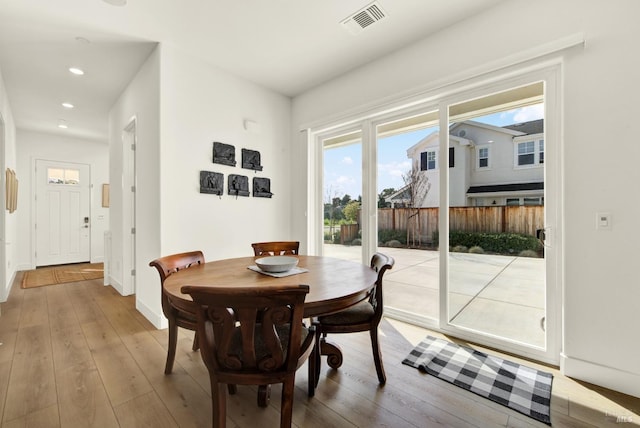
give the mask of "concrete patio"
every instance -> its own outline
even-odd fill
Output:
[[[545,344],[544,324],[545,310],[545,276],[544,259],[538,258],[462,253],[450,253],[450,311],[452,322],[457,325],[541,347]],[[395,258],[396,263],[393,269],[385,273],[385,307],[426,318],[439,319],[439,252],[432,251],[383,247],[378,250]],[[361,247],[330,244],[324,244],[324,255],[357,261],[361,259]]]

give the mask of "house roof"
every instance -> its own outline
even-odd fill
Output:
[[[527,135],[543,133],[544,129],[544,119],[535,120],[516,124],[506,126],[502,127],[504,128],[516,131],[521,132],[525,135]]]
[[[506,192],[514,192],[532,190],[544,190],[544,182],[532,182],[530,183],[516,183],[510,184],[488,185],[472,186],[467,190],[467,194],[489,193]]]

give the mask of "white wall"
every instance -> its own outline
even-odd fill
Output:
[[[167,45],[161,45],[152,54],[111,111],[110,120],[112,194],[111,230],[113,235],[114,282],[122,281],[123,267],[127,263],[128,249],[122,238],[127,215],[126,198],[121,190],[128,185],[118,183],[125,167],[119,135],[132,116],[136,115],[138,130],[137,155],[136,258],[136,307],[157,327],[167,326],[161,310],[159,280],[156,270],[148,266],[149,261],[164,255],[197,249],[203,250],[207,260],[252,255],[251,241],[292,239],[289,207],[291,202],[289,165],[290,99],[233,76]],[[270,177],[273,198],[235,197],[226,194],[227,177],[229,173],[249,176],[250,186],[253,177]],[[201,170],[223,173],[225,177],[225,195],[220,196],[199,193],[199,174]],[[237,166],[233,167],[212,163],[213,141],[235,145]],[[241,148],[260,151],[263,171],[259,172],[241,168]],[[259,128],[255,133],[243,129],[243,119],[255,120]]]
[[[18,214],[21,213],[20,200],[18,202],[18,209],[11,214],[5,210],[4,196],[5,194],[4,190],[0,190],[1,199],[0,204],[0,209],[4,210],[4,224],[0,224],[0,228],[5,228],[0,233],[0,238],[3,238],[0,243],[4,248],[5,258],[3,267],[0,270],[2,277],[0,277],[0,302],[6,301],[12,285],[16,270],[16,254],[17,252],[16,225]],[[16,131],[12,113],[3,78],[0,69],[0,115],[4,124],[4,151],[0,156],[0,160],[5,161],[0,166],[0,172],[2,172],[1,187],[5,188],[4,172],[6,168],[10,168],[16,171],[16,175],[19,183],[25,173],[16,169]]]
[[[157,326],[161,325],[160,291],[157,273],[151,272],[148,263],[160,253],[160,153],[160,48],[156,47],[110,111],[109,120],[110,149],[111,215],[110,228],[112,243],[110,259],[110,284],[124,295],[130,293],[131,278],[128,274],[134,267],[138,275],[136,279],[136,307]],[[135,117],[137,138],[136,161],[137,185],[136,200],[136,266],[132,266],[133,262],[130,237],[130,222],[132,210],[130,199],[130,188],[132,184],[127,171],[131,154],[131,150],[123,144],[122,133]]]
[[[640,396],[640,343],[637,339],[637,329],[640,324],[640,289],[635,266],[640,255],[638,218],[640,211],[635,188],[640,179],[640,170],[637,166],[640,152],[634,129],[640,110],[637,100],[637,71],[640,64],[636,51],[640,33],[636,20],[640,13],[640,3],[635,0],[620,0],[616,2],[569,0],[543,0],[535,2],[516,0],[505,2],[482,14],[316,88],[294,99],[292,141],[296,141],[300,127],[365,110],[426,88],[484,64],[489,64],[577,33],[585,33],[586,48],[570,50],[565,59],[563,89],[564,107],[563,172],[564,194],[569,196],[564,201],[564,278],[560,278],[564,299],[563,369],[567,375]],[[611,231],[596,231],[595,218],[598,211],[610,212],[614,223]],[[292,181],[294,194],[307,195],[305,170],[296,170]],[[304,224],[296,223],[294,234],[306,234]],[[295,151],[303,156],[307,149],[301,148]],[[295,202],[299,210],[304,207],[303,202]],[[304,162],[305,158],[299,157],[294,162]]]
[[[161,175],[162,255],[201,248],[208,260],[253,255],[252,242],[295,238],[290,231],[290,168],[296,167],[291,164],[289,151],[290,113],[290,99],[231,75],[171,47],[163,44],[162,65]],[[253,177],[271,178],[272,198],[239,197],[227,195],[228,174],[240,174],[248,177],[251,192]],[[201,170],[224,173],[225,194],[221,197],[199,193],[199,174]],[[235,167],[212,163],[213,141],[234,145],[237,163]],[[260,151],[262,172],[241,168],[241,148]],[[256,122],[258,129],[254,132],[243,129],[245,118]]]
[[[102,183],[109,183],[108,168],[109,163],[108,152],[108,146],[105,142],[84,140],[55,135],[22,130],[18,130],[16,138],[17,142],[17,166],[19,182],[18,204],[20,213],[17,224],[17,234],[23,238],[17,244],[17,256],[18,270],[26,270],[35,268],[35,261],[33,244],[35,239],[33,226],[32,207],[35,192],[34,173],[34,160],[45,160],[80,163],[90,165],[90,175],[91,231],[90,240],[91,262],[102,262],[104,253],[104,231],[108,229],[109,219],[109,208],[102,208]]]

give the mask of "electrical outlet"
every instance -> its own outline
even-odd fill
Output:
[[[599,212],[597,213],[596,214],[596,229],[601,230],[611,230],[612,226],[612,218],[610,213],[606,212]]]

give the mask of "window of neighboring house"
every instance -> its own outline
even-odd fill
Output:
[[[534,141],[527,141],[525,142],[518,143],[517,148],[517,165],[519,166],[530,165],[534,165],[535,151]]]
[[[451,168],[455,167],[455,152],[454,147],[449,147],[449,168]]]
[[[420,169],[421,171],[430,170],[435,170],[437,166],[436,159],[436,150],[429,151],[423,152],[422,151],[421,156]]]
[[[477,147],[477,167],[478,169],[485,168],[489,168],[490,164],[489,151],[489,147],[485,146],[481,146]]]
[[[515,167],[531,167],[543,164],[544,162],[544,140],[515,141]]]
[[[524,200],[524,205],[527,206],[533,206],[542,205],[542,201],[540,197],[525,197]]]
[[[519,206],[520,204],[520,198],[506,198],[506,205],[509,206]]]

